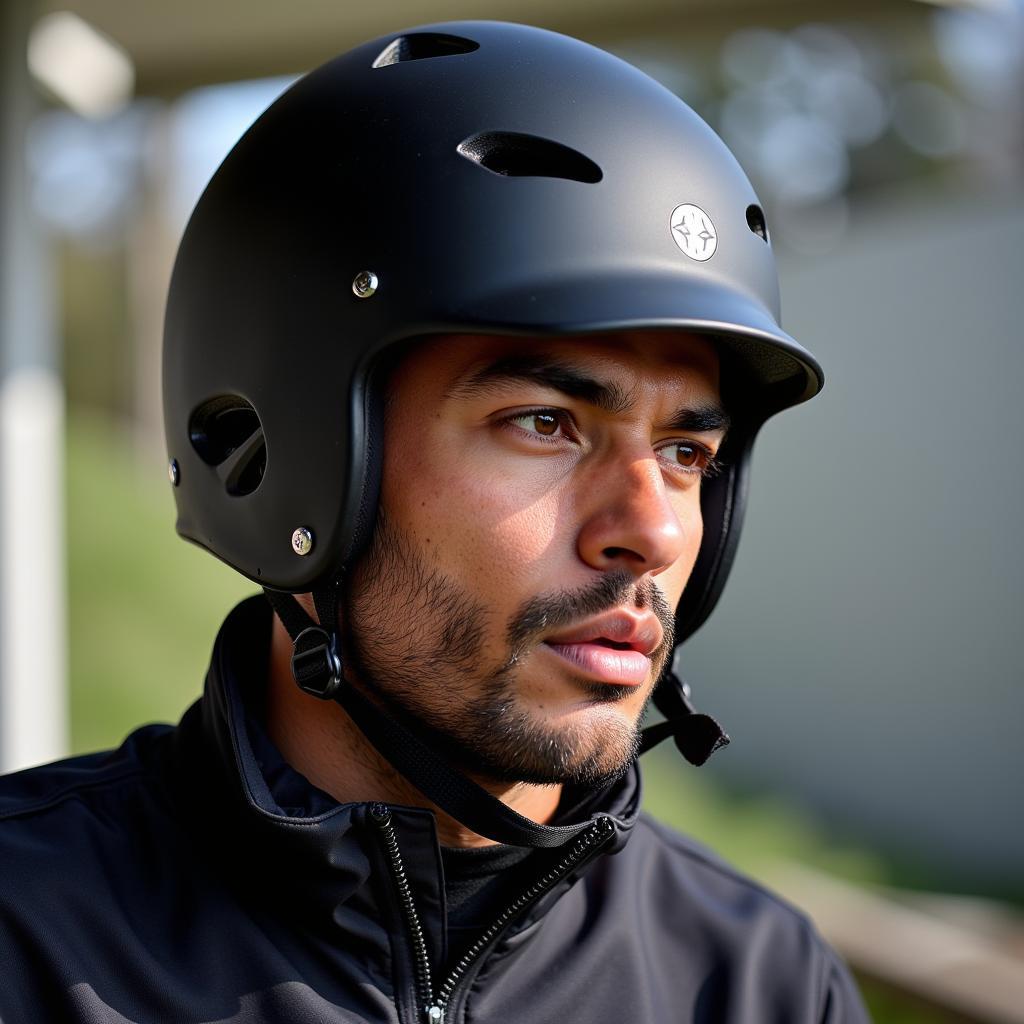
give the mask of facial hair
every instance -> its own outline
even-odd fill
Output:
[[[543,635],[626,603],[652,610],[662,624],[664,640],[650,657],[657,674],[673,646],[674,616],[662,593],[648,578],[640,581],[624,570],[608,572],[584,588],[538,595],[522,603],[505,627],[506,654],[497,664],[484,665],[482,653],[495,613],[437,567],[429,564],[381,509],[369,548],[350,577],[343,626],[349,660],[357,679],[394,714],[455,766],[478,777],[502,783],[569,784],[597,788],[614,783],[638,755],[640,718],[631,724],[617,714],[586,716],[586,720],[554,725],[539,720],[517,697],[516,679]],[[632,686],[603,684],[578,676],[575,682],[593,707],[614,703],[635,692]]]

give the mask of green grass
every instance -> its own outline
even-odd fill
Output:
[[[144,469],[133,455],[127,438],[106,420],[76,412],[69,420],[67,471],[72,749],[81,752],[115,746],[132,728],[150,721],[173,721],[199,695],[216,631],[232,605],[257,588],[208,554],[180,540],[174,532],[174,505],[161,463]],[[647,807],[655,815],[707,844],[755,877],[779,860],[797,860],[859,882],[885,881],[889,874],[885,861],[865,849],[840,845],[823,833],[810,818],[778,798],[737,798],[685,764],[672,750],[662,749],[646,757]],[[865,993],[877,1024],[938,1024],[949,1019],[914,1007],[888,991],[868,986]]]
[[[68,538],[71,720],[71,745],[76,753],[117,745],[132,728],[150,721],[176,721],[186,706],[199,695],[216,630],[231,605],[256,588],[210,555],[179,539],[174,531],[174,504],[160,463],[145,472],[138,466],[125,436],[104,420],[78,414],[69,419],[67,459],[67,512]]]

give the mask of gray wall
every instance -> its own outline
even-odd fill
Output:
[[[827,388],[817,400],[768,424],[757,447],[749,515],[735,570],[718,611],[690,645],[687,669],[701,708],[719,716],[734,739],[712,770],[741,783],[798,793],[839,824],[962,877],[987,875],[1024,888],[1024,748],[1024,615],[1024,483],[1024,200],[1020,197],[895,196],[856,215],[842,248],[816,261],[783,261],[784,326],[819,356],[826,370]]]

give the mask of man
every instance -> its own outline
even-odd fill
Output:
[[[804,919],[697,847],[639,815],[638,750],[669,735],[695,764],[727,740],[713,719],[695,712],[672,664],[674,650],[711,612],[737,545],[751,441],[764,418],[819,391],[817,363],[779,328],[773,260],[762,211],[745,177],[718,139],[679,100],[626,64],[576,41],[520,25],[460,23],[418,29],[364,45],[301,80],[257,121],[214,176],[183,237],[168,304],[164,375],[167,431],[179,529],[267,590],[232,612],[218,639],[204,696],[177,726],[140,729],[116,752],[76,759],[9,779],[2,799],[5,888],[0,914],[2,1021],[864,1021],[849,974]],[[639,723],[652,696],[667,721],[640,734]]]

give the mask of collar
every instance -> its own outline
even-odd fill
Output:
[[[338,803],[286,763],[262,727],[260,709],[267,677],[272,611],[261,595],[245,600],[229,614],[216,640],[202,698],[185,713],[176,734],[177,786],[183,813],[209,855],[215,856],[244,897],[274,900],[307,923],[338,924],[354,913],[375,915],[373,877],[380,866],[367,803]],[[423,916],[444,917],[443,876],[433,813],[424,808],[391,806],[403,856]],[[635,763],[625,777],[608,791],[564,801],[566,823],[609,816],[616,827],[616,837],[608,852],[617,852],[624,845],[639,813],[640,774]]]

